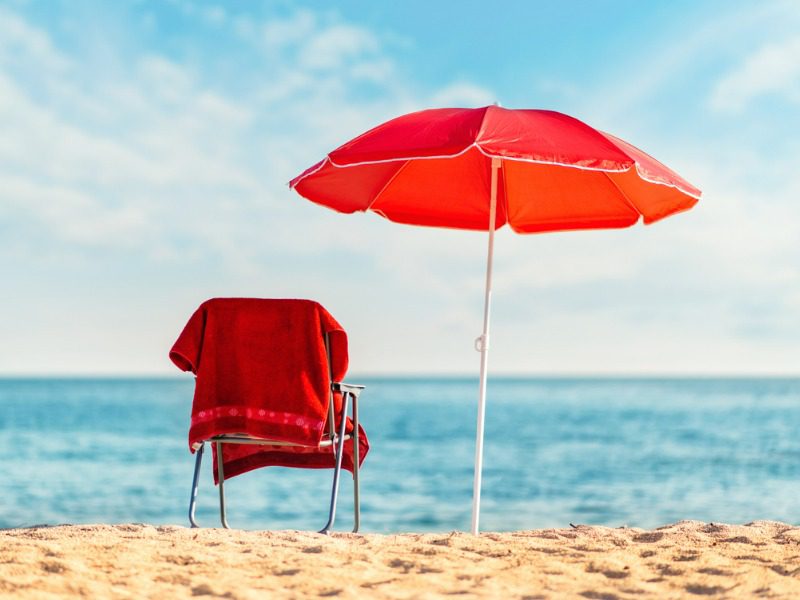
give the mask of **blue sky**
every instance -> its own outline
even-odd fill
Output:
[[[170,374],[167,350],[196,304],[211,296],[309,297],[322,301],[350,332],[353,370],[363,373],[476,373],[479,360],[471,344],[480,329],[486,239],[477,233],[403,227],[370,215],[339,215],[303,201],[286,188],[286,182],[337,145],[391,116],[431,106],[478,106],[497,101],[507,107],[554,108],[627,139],[668,164],[706,192],[698,208],[653,226],[617,231],[517,236],[506,230],[498,234],[491,367],[494,373],[800,373],[800,5],[796,2],[574,2],[570,3],[386,2],[43,2],[6,0],[0,11],[0,374]]]

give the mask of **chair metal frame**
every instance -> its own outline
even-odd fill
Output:
[[[354,491],[354,522],[353,533],[357,533],[360,527],[360,502],[359,469],[360,456],[359,437],[358,399],[365,386],[332,381],[330,388],[328,419],[329,426],[321,441],[317,445],[294,443],[251,436],[244,434],[230,434],[218,435],[194,444],[196,456],[189,509],[189,520],[193,529],[199,527],[195,515],[199,483],[199,474],[206,442],[215,444],[217,452],[217,468],[221,523],[224,528],[229,528],[227,520],[224,487],[224,470],[222,458],[222,444],[243,444],[273,446],[321,448],[333,447],[335,462],[328,520],[319,533],[328,534],[333,527],[335,521],[339,483],[344,447],[344,442],[352,438],[354,447],[354,467],[353,471]],[[336,421],[334,411],[334,396],[337,392],[342,394],[342,406],[339,430],[336,432]],[[348,402],[352,400],[353,434],[345,433],[347,420]],[[325,340],[328,357],[329,373],[331,368],[330,346],[327,334]]]

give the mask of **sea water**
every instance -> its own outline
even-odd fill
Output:
[[[491,378],[488,389],[481,529],[508,530],[567,526],[572,523],[653,527],[683,519],[741,523],[763,518],[800,523],[800,379],[525,379]],[[43,524],[136,522],[185,525],[194,461],[186,442],[194,380],[177,379],[0,379],[0,524],[2,528]],[[469,528],[472,492],[477,381],[464,378],[363,378],[367,387],[360,404],[360,416],[372,446],[362,471],[362,531],[381,532],[465,530]],[[326,519],[332,472],[267,467],[229,480],[226,485],[230,525],[247,529],[318,529]],[[201,479],[197,517],[203,526],[218,526],[217,497],[207,457]],[[345,530],[352,525],[352,479],[343,477],[337,526]]]

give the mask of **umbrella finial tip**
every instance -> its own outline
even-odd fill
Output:
[[[500,107],[501,105],[499,101],[495,101],[494,103],[493,101],[493,106],[495,106]]]

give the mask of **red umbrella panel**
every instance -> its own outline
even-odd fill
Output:
[[[416,225],[489,231],[483,332],[476,342],[481,359],[472,520],[472,533],[479,530],[480,500],[494,237],[494,231],[507,224],[518,233],[631,227],[641,219],[646,225],[695,206],[702,192],[661,163],[629,143],[559,112],[527,109],[515,110],[491,106],[473,109],[453,108],[424,110],[394,118],[345,143],[290,182],[290,187],[307,199],[342,213],[372,211],[394,222]]]

